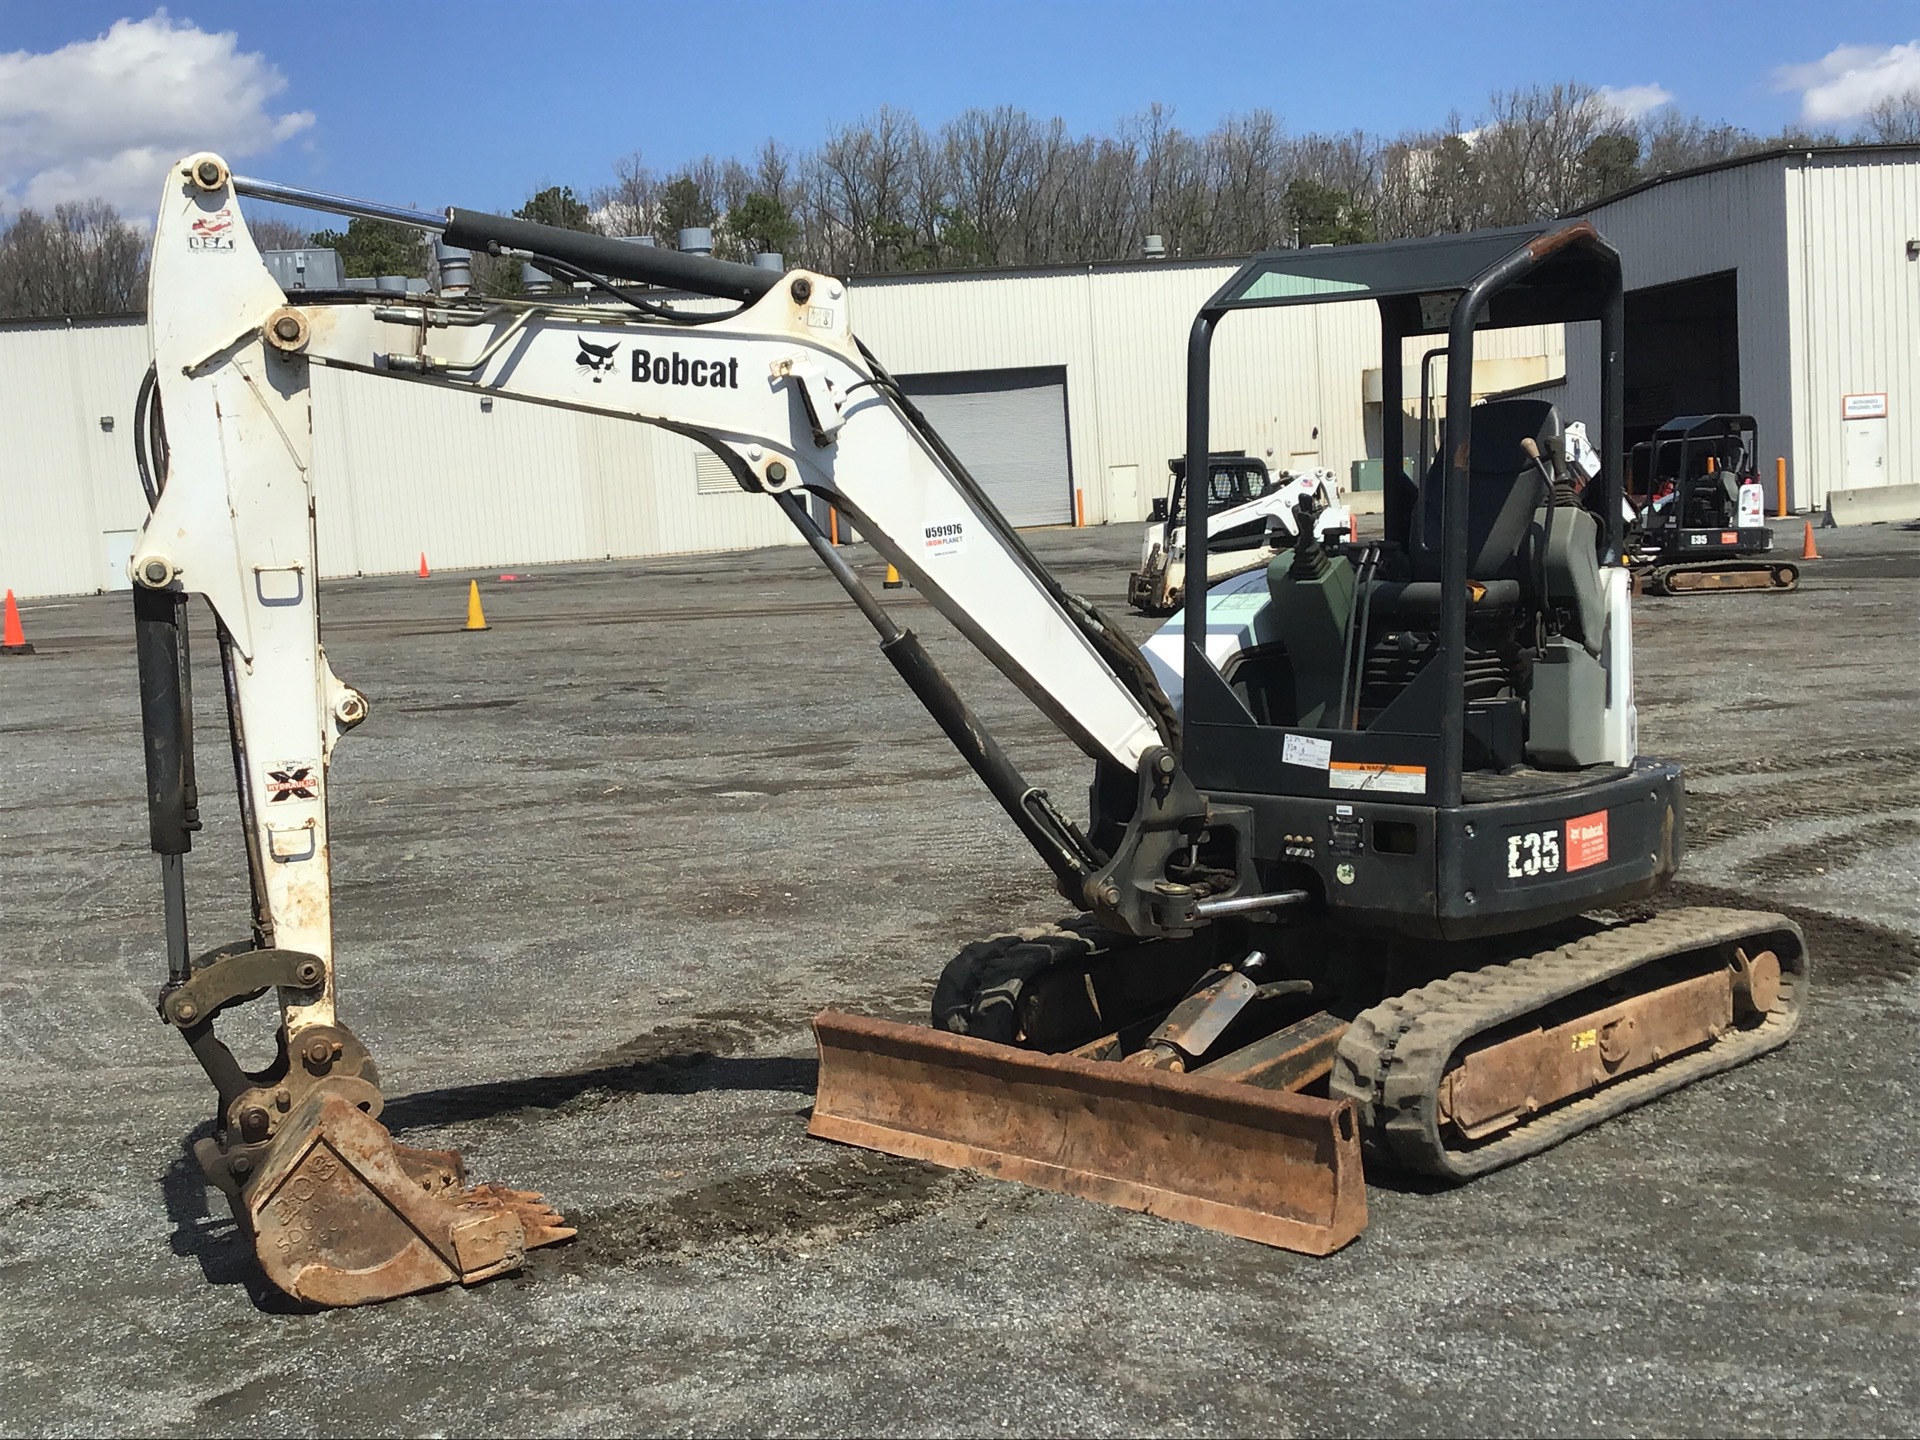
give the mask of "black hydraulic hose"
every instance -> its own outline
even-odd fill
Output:
[[[443,239],[449,245],[496,255],[505,249],[520,250],[558,260],[597,276],[631,280],[749,303],[759,299],[783,279],[781,273],[712,258],[635,244],[625,240],[457,208],[450,209]]]
[[[713,323],[737,315],[744,306],[731,310],[710,314],[682,313],[663,303],[640,296],[615,286],[604,279],[550,256],[535,255],[542,265],[570,278],[581,280],[643,313],[669,324],[691,326]]]
[[[248,782],[244,728],[238,688],[239,655],[230,631],[216,614],[217,633],[227,711],[230,748],[248,863],[249,887],[253,913],[255,945],[259,948],[270,948],[274,942],[273,917],[264,892],[264,867],[252,790]]]
[[[146,434],[149,421],[149,406],[157,403],[157,363],[149,366],[143,377],[137,396],[134,410],[133,441],[136,464],[141,485],[151,512],[158,504],[160,489],[150,465]]]
[[[1055,875],[1063,895],[1076,903],[1085,903],[1084,888],[1098,862],[1104,863],[1081,834],[1052,810],[1043,793],[1029,784],[928,654],[916,635],[895,622],[820,530],[798,496],[786,491],[775,497],[791,521],[880,635],[882,653]]]
[[[136,397],[133,437],[136,463],[142,488],[151,510],[156,506],[166,484],[170,467],[170,451],[167,443],[161,397],[157,387],[157,364],[150,364]]]

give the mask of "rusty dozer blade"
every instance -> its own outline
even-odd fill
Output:
[[[821,1065],[810,1134],[857,1146],[996,1176],[1317,1256],[1331,1253],[1355,1239],[1366,1227],[1366,1200],[1355,1118],[1350,1104],[1196,1075],[1032,1051],[912,1025],[824,1010],[813,1021]]]
[[[492,1186],[466,1186],[458,1153],[397,1146],[386,1128],[346,1098],[323,1087],[309,1094],[287,1118],[236,1205],[253,1231],[257,1255],[270,1280],[288,1295],[316,1305],[338,1307],[377,1302],[454,1283],[475,1284],[519,1268],[528,1249],[568,1239],[576,1232],[536,1194]]]

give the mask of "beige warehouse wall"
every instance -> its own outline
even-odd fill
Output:
[[[501,400],[485,413],[475,395],[314,367],[315,511],[322,577],[411,571],[424,551],[435,568],[457,569],[753,548],[799,541],[777,506],[742,492],[700,493],[693,441],[635,423]],[[126,587],[122,556],[147,514],[133,455],[133,403],[149,357],[144,322],[124,319],[0,326],[0,585],[28,598]]]
[[[0,588],[11,588],[22,597],[125,587],[125,575],[112,569],[113,537],[138,528],[146,513],[133,453],[133,404],[148,360],[144,327],[127,321],[59,321],[13,324],[0,329]],[[102,416],[113,420],[111,431],[101,427]]]
[[[1883,425],[1887,484],[1920,483],[1920,259],[1908,258],[1907,245],[1920,239],[1920,150],[1904,154],[1822,155],[1787,170],[1788,220],[1794,267],[1795,386],[1801,423],[1796,438],[1797,469],[1811,482],[1810,492],[1796,492],[1799,503],[1821,504],[1829,490],[1847,488],[1843,433],[1849,424]],[[1876,422],[1845,421],[1841,412],[1844,395],[1887,394],[1887,418]]]

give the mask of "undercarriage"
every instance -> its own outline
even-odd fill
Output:
[[[1307,1253],[1325,1254],[1355,1239],[1366,1223],[1360,1160],[1456,1182],[1535,1155],[1627,1110],[1783,1045],[1798,1027],[1808,967],[1799,927],[1777,914],[1688,907],[1633,921],[1595,915],[1495,942],[1423,942],[1323,923],[1219,925],[1191,941],[1127,943],[1080,922],[971,944],[945,969],[928,1029],[826,1012],[815,1021],[823,1074],[811,1132],[1175,1218]],[[1173,1189],[1141,1182],[1145,1174],[1180,1177]]]

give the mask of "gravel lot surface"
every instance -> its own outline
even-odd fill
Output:
[[[36,657],[0,660],[0,1431],[32,1434],[805,1432],[1910,1434],[1920,1427],[1920,727],[1920,534],[1882,527],[1824,532],[1800,594],[1643,600],[1636,614],[1643,749],[1689,766],[1691,855],[1671,902],[1784,908],[1806,927],[1816,967],[1810,1018],[1789,1048],[1458,1191],[1376,1184],[1368,1234],[1337,1257],[1318,1261],[1139,1216],[807,1140],[811,1013],[832,1002],[917,1020],[939,967],[963,940],[1060,916],[1043,870],[879,656],[864,622],[800,550],[481,575],[491,632],[461,634],[468,575],[336,583],[324,595],[332,664],[373,699],[373,719],[340,745],[333,776],[341,1009],[382,1065],[392,1127],[412,1144],[460,1146],[476,1176],[543,1190],[582,1230],[515,1278],[354,1312],[299,1313],[261,1286],[244,1243],[182,1147],[211,1111],[211,1088],[151,1007],[163,968],[157,863],[146,849],[135,672],[125,595],[25,606]],[[207,829],[189,863],[196,948],[244,934],[244,884],[215,670],[197,679]],[[1078,804],[1086,765],[910,591],[896,602],[1036,781]],[[1137,528],[1038,533],[1035,545],[1072,585],[1118,610]]]

